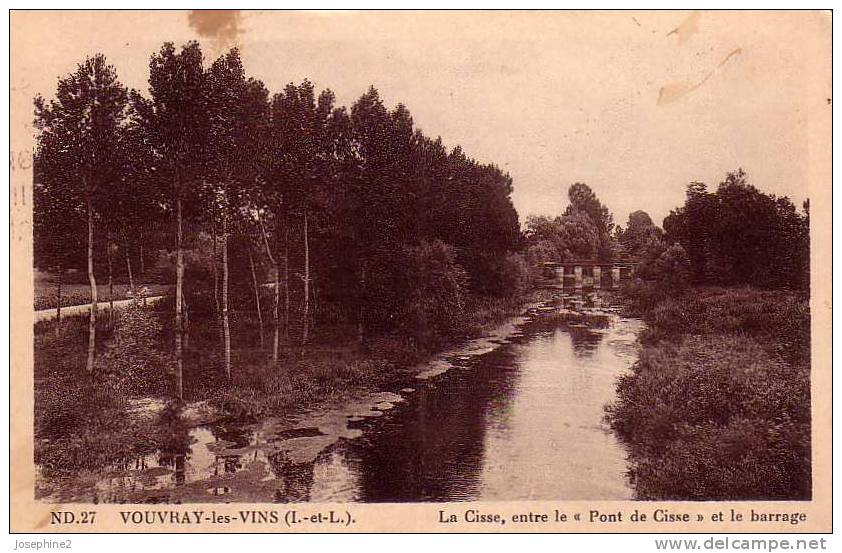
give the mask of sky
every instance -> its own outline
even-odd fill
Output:
[[[352,12],[257,12],[192,14],[178,11],[114,12],[16,12],[12,15],[12,125],[30,125],[33,95],[53,96],[58,77],[67,75],[87,56],[102,51],[126,86],[146,91],[149,56],[166,41],[200,40],[208,62],[232,46],[240,47],[247,73],[263,81],[272,92],[305,78],[336,93],[338,103],[349,106],[372,84],[389,107],[403,102],[427,136],[440,137],[449,148],[458,145],[480,162],[493,162],[513,176],[513,201],[523,221],[528,214],[557,215],[567,206],[567,188],[574,182],[586,182],[613,213],[616,222],[624,225],[630,212],[642,209],[657,223],[683,202],[686,185],[697,180],[715,188],[728,171],[743,167],[752,183],[765,192],[790,196],[799,206],[815,186],[830,186],[818,181],[831,118],[830,15],[818,12]]]

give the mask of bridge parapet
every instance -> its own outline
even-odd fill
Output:
[[[621,281],[630,278],[634,268],[638,262],[627,260],[620,260],[609,262],[591,260],[572,261],[546,262],[542,264],[558,286],[562,288],[569,285],[564,280],[570,278],[575,289],[589,288],[600,289],[605,285],[617,290]]]

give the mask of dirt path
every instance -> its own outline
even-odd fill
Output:
[[[71,316],[85,314],[90,310],[90,304],[79,305],[64,307],[61,308],[61,316]],[[57,312],[55,307],[50,309],[38,310],[34,312],[34,323],[46,320],[51,320],[55,318]],[[113,303],[115,309],[121,309],[131,304],[134,299],[126,299],[124,300],[116,300]],[[145,298],[145,302],[148,304],[154,303],[162,299],[165,296],[154,296]],[[108,301],[98,302],[99,309],[109,310],[110,304]]]

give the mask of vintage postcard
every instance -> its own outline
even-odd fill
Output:
[[[11,382],[11,531],[20,533],[269,532],[827,533],[831,531],[831,12],[820,11],[11,11]]]

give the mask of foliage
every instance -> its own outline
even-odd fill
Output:
[[[67,284],[62,284],[61,297],[61,308],[89,304],[91,299],[89,285]],[[58,304],[58,296],[55,284],[36,283],[34,302],[33,306],[35,310],[55,309]],[[98,297],[100,304],[100,308],[106,307],[110,299],[109,294],[113,287],[113,301],[125,300],[131,297],[131,291],[129,285],[125,283],[115,283],[110,288],[108,284],[98,284]],[[150,284],[144,286],[148,291],[147,296],[157,296],[166,294],[171,288],[167,285]]]
[[[809,212],[799,213],[788,198],[765,194],[749,184],[742,169],[729,173],[716,192],[708,192],[705,184],[693,183],[688,187],[685,205],[673,211],[663,222],[668,243],[679,242],[689,255],[693,279],[696,283],[717,284],[750,284],[765,287],[805,288],[809,286]]]
[[[574,183],[568,190],[569,204],[564,215],[573,215],[577,213],[586,214],[596,229],[597,237],[597,245],[594,253],[597,259],[604,260],[609,260],[612,252],[612,245],[613,217],[608,208],[601,203],[594,192],[588,185],[581,183]]]
[[[624,439],[632,443],[633,455],[632,476],[640,499],[687,499],[704,500],[747,499],[807,499],[810,495],[810,454],[809,371],[795,369],[769,353],[750,337],[735,335],[718,335],[714,337],[689,336],[678,343],[645,348],[632,375],[621,377],[618,386],[618,401],[609,413],[613,426]]]
[[[670,291],[685,288],[690,281],[690,260],[684,248],[678,243],[667,246],[660,238],[654,237],[647,242],[640,262],[635,271],[635,276],[645,280],[657,282],[660,287]]]
[[[107,118],[97,116],[94,137],[108,137],[97,153],[97,169],[84,192],[70,167],[93,167],[93,158],[62,153],[57,113],[68,114],[66,128],[86,113],[69,91],[83,81],[77,74],[59,84],[56,102],[37,101],[40,133],[36,172],[36,245],[38,265],[46,269],[82,265],[86,243],[85,198],[95,199],[94,216],[102,234],[95,237],[93,260],[97,272],[105,262],[105,247],[130,259],[146,242],[157,251],[146,256],[158,260],[155,272],[171,281],[175,276],[173,259],[181,252],[185,260],[183,291],[208,293],[216,265],[210,235],[228,243],[230,286],[234,294],[252,289],[250,265],[253,258],[261,280],[272,279],[277,267],[283,291],[281,319],[290,323],[284,334],[294,333],[325,316],[358,325],[367,337],[395,329],[396,316],[407,302],[402,273],[405,252],[419,244],[442,242],[467,276],[465,293],[501,296],[524,290],[529,281],[517,253],[521,246],[521,234],[511,198],[512,179],[494,164],[477,162],[458,146],[450,148],[417,130],[407,106],[387,107],[373,86],[348,108],[336,106],[331,90],[317,91],[308,79],[272,95],[259,80],[249,76],[236,49],[227,52],[206,67],[199,44],[192,41],[178,48],[168,41],[150,57],[148,92],[119,88],[114,70],[98,55],[84,65],[114,92]],[[589,224],[583,212],[568,216],[566,235],[578,241],[578,226]],[[595,207],[583,189],[570,196],[585,210]],[[90,150],[91,141],[75,141]],[[183,237],[176,239],[176,228],[183,228]],[[574,250],[590,247],[575,242]]]
[[[638,496],[643,499],[808,499],[811,493],[810,448],[810,347],[808,298],[797,293],[751,289],[696,288],[678,294],[666,292],[661,285],[637,279],[624,290],[632,295],[648,326],[641,338],[645,346],[631,373],[619,378],[617,401],[607,409],[610,424],[631,447],[632,476]]]
[[[456,326],[464,311],[468,279],[467,273],[456,262],[453,248],[437,240],[430,243],[423,242],[417,246],[407,248],[406,253],[405,274],[408,297],[402,318],[402,324],[406,329],[407,334],[413,337],[418,343],[426,345],[437,335],[449,332]]]
[[[88,322],[86,317],[65,317],[60,334],[55,334],[50,326],[40,322],[35,329],[34,370],[34,410],[35,460],[47,475],[67,475],[83,470],[101,469],[115,462],[131,458],[149,447],[149,441],[142,429],[126,416],[127,398],[102,379],[100,374],[87,372],[85,368]],[[108,336],[105,318],[97,320],[99,336]]]
[[[136,302],[119,312],[119,320],[115,327],[113,339],[98,360],[98,370],[109,377],[115,390],[126,396],[154,394],[164,394],[170,387],[171,362],[167,354],[160,351],[161,325],[147,308]]]
[[[48,102],[40,95],[35,98],[35,126],[39,131],[35,154],[33,199],[34,261],[37,268],[62,271],[72,268],[82,269],[86,264],[87,220],[109,224],[112,219],[111,189],[121,173],[120,134],[128,100],[127,90],[118,80],[115,67],[108,65],[104,55],[98,54],[79,64],[75,72],[58,81],[55,98]]]
[[[35,99],[35,125],[39,132],[36,150],[36,178],[39,182],[36,188],[36,230],[42,231],[36,238],[37,243],[42,237],[53,240],[39,243],[35,252],[42,252],[46,257],[38,256],[35,266],[49,268],[50,260],[57,262],[73,249],[58,245],[54,231],[72,229],[86,231],[77,224],[87,218],[87,203],[98,203],[108,196],[107,189],[120,172],[119,139],[120,126],[124,118],[128,100],[127,90],[118,80],[115,67],[108,65],[103,54],[97,54],[78,65],[76,71],[58,81],[55,99],[48,102],[38,94]],[[96,212],[102,211],[103,205],[94,205]]]
[[[521,298],[526,296],[533,288],[537,282],[538,276],[537,272],[533,266],[529,264],[525,256],[521,253],[511,252],[506,255],[499,263],[499,276],[500,288],[503,292],[503,295],[510,298]]]
[[[542,216],[529,216],[526,223],[527,255],[532,263],[538,263],[546,261],[557,262],[561,260],[592,259],[597,256],[600,245],[598,230],[587,213],[580,211],[572,211],[566,214],[553,219]]]
[[[196,198],[189,194],[196,194],[207,154],[206,148],[209,125],[205,91],[205,75],[202,65],[203,55],[197,42],[188,42],[178,52],[173,43],[167,42],[151,57],[149,67],[149,98],[145,97],[140,91],[131,91],[131,122],[142,135],[142,140],[134,141],[134,146],[147,149],[142,158],[148,161],[155,176],[153,182],[158,192],[158,196],[166,205],[171,216],[175,210],[175,202],[182,197]],[[200,208],[202,204],[194,201],[185,203],[185,209]]]
[[[651,241],[659,239],[663,237],[663,231],[654,225],[650,217],[646,212],[638,210],[630,213],[626,227],[624,228],[618,226],[615,230],[615,238],[622,250],[624,254],[634,259],[639,259],[643,255]]]
[[[63,291],[60,299],[56,291],[41,295],[36,296],[34,302],[34,310],[54,309],[59,306],[66,307],[90,303],[91,296],[89,291],[77,290]]]

